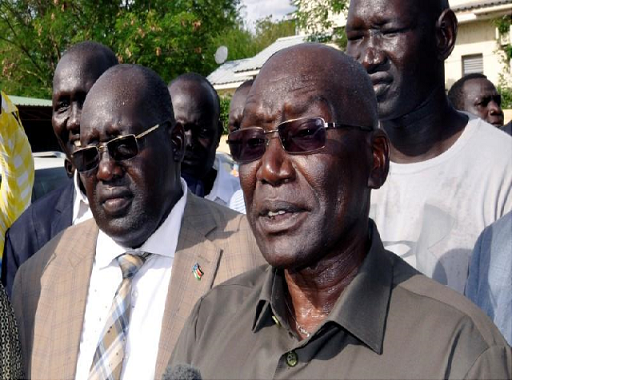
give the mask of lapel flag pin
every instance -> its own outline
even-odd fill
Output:
[[[192,272],[196,280],[200,281],[204,273],[197,262],[196,262],[192,268]]]

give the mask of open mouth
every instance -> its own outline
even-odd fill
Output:
[[[274,234],[280,232],[288,231],[299,225],[306,216],[307,210],[299,206],[285,202],[277,202],[269,204],[259,211],[258,218],[259,225],[267,234]]]
[[[76,149],[80,147],[81,145],[80,138],[79,134],[71,134],[69,137],[69,143],[71,143],[75,148],[73,149]]]

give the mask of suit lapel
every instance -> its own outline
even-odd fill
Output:
[[[189,192],[182,223],[176,251],[173,262],[168,294],[166,300],[155,372],[155,378],[160,379],[164,371],[184,324],[198,300],[212,287],[218,268],[221,255],[221,249],[207,238],[207,234],[216,228],[219,219],[217,214],[207,206],[206,202]],[[194,266],[203,273],[200,279],[196,277],[193,270]]]
[[[34,359],[32,372],[43,377],[32,376],[32,379],[46,378],[51,379],[74,379],[78,356],[89,284],[96,248],[98,229],[93,219],[69,229],[61,238],[56,253],[47,266],[41,281],[41,295],[36,313],[36,334],[34,338]]]
[[[65,189],[58,200],[55,207],[55,214],[52,220],[51,228],[53,229],[51,233],[56,234],[71,226],[73,219],[73,208],[74,186],[73,180],[71,178],[71,182],[64,187]]]

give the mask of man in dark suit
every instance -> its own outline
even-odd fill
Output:
[[[148,380],[161,377],[179,334],[198,299],[213,286],[264,263],[245,217],[225,207],[193,195],[180,175],[185,146],[183,126],[175,121],[170,94],[162,79],[150,69],[136,65],[117,65],[106,71],[88,93],[81,121],[79,149],[74,152],[72,159],[85,187],[93,218],[68,228],[56,236],[23,265],[17,273],[12,297],[21,338],[26,377],[32,379],[103,379]]]
[[[14,278],[20,265],[39,250],[52,238],[67,227],[81,222],[91,217],[91,212],[86,201],[84,189],[73,169],[69,167],[68,172],[73,176],[66,185],[49,193],[30,206],[15,222],[6,233],[2,265],[2,282],[6,288],[7,294],[11,297]],[[88,41],[74,45],[65,52],[56,68],[53,83],[53,105],[52,126],[61,148],[69,159],[71,154],[76,148],[79,137],[79,123],[85,97],[99,76],[110,67],[118,63],[114,53],[107,47],[98,43]]]

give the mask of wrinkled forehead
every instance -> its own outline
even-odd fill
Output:
[[[148,128],[154,123],[155,114],[151,113],[149,109],[145,104],[151,102],[145,99],[140,91],[131,89],[126,92],[120,92],[116,89],[102,89],[97,95],[92,93],[85,103],[83,112],[81,116],[80,134],[82,136],[99,134],[104,131],[112,131],[119,130],[122,134],[139,133]]]
[[[352,0],[349,7],[347,23],[347,29],[353,28],[368,27],[374,25],[383,25],[388,23],[397,22],[404,24],[412,24],[418,20],[427,12],[423,3],[431,0],[422,0],[418,3],[414,0]]]
[[[63,90],[69,91],[75,87],[82,85],[90,85],[94,83],[107,68],[106,64],[94,58],[89,58],[78,55],[74,55],[70,57],[63,57],[58,65],[54,74],[53,85],[53,89],[54,93]]]
[[[318,116],[333,120],[339,117],[340,103],[335,96],[336,92],[330,90],[331,86],[320,76],[313,74],[280,73],[257,81],[248,96],[244,107],[242,127],[255,125],[266,126],[271,123],[275,124],[284,121],[309,115]]]

